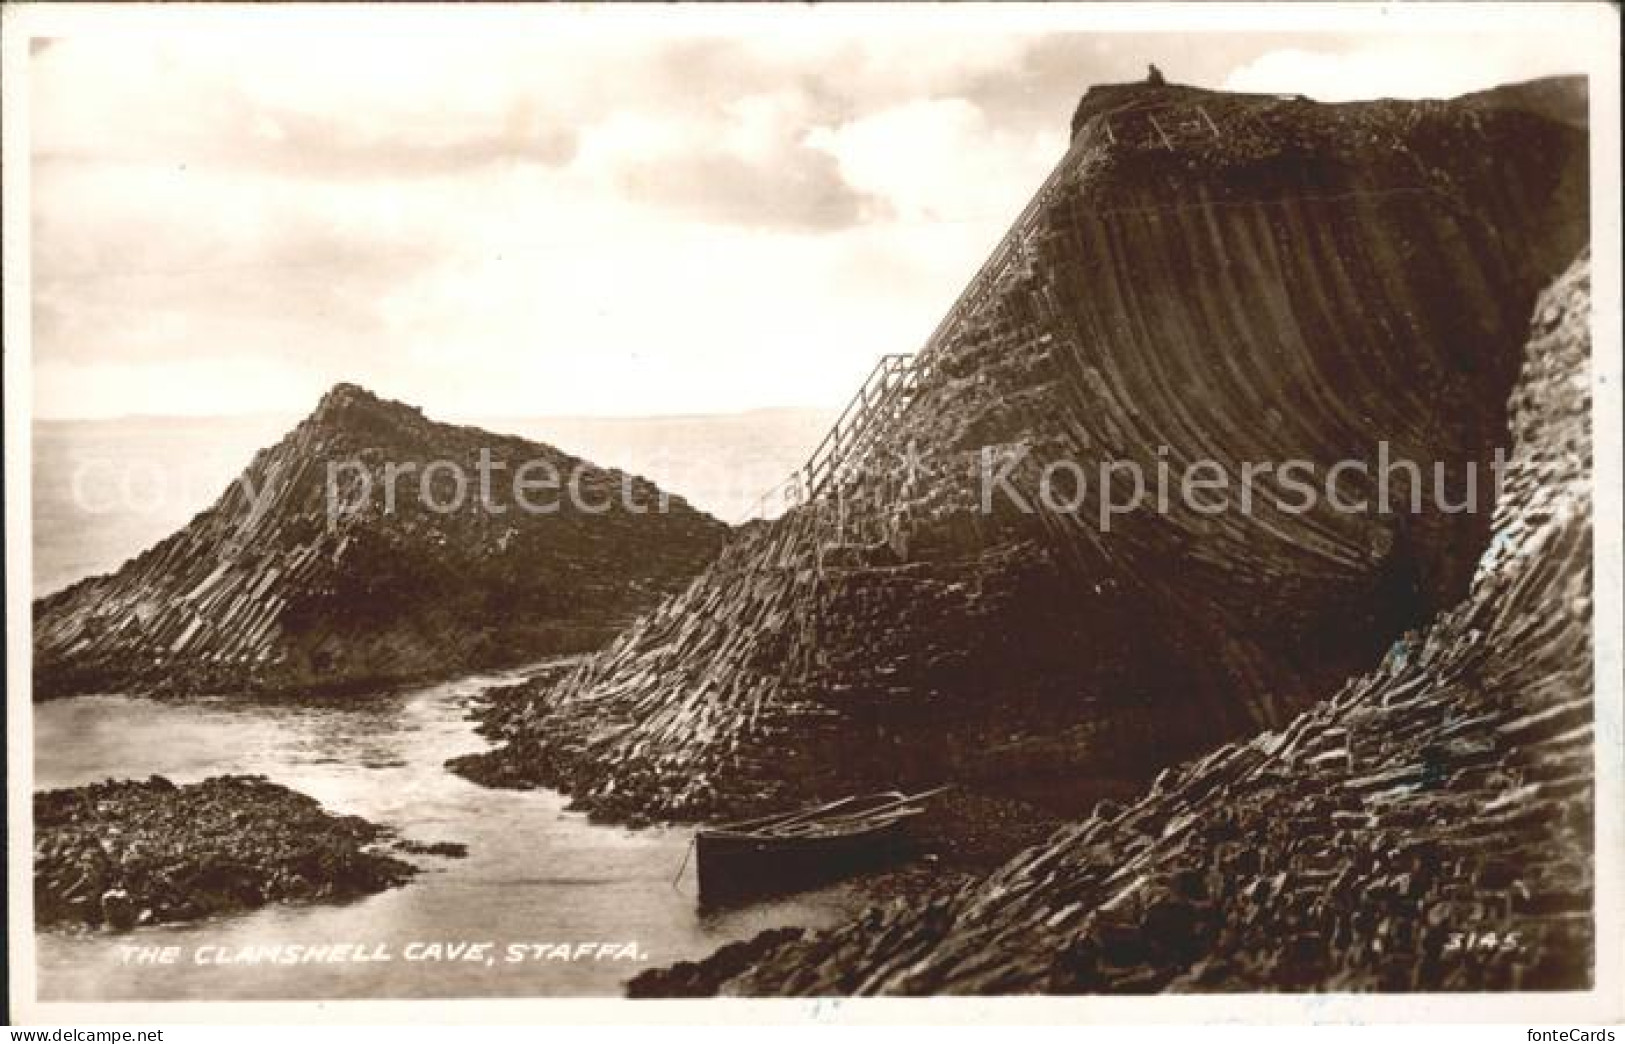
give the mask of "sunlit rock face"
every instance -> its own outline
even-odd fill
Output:
[[[34,603],[35,697],[44,698],[98,691],[220,694],[351,689],[593,649],[642,611],[682,586],[725,540],[726,526],[636,477],[592,465],[547,445],[428,420],[414,408],[341,383],[284,440],[261,452],[216,503],[175,534],[108,575],[88,579]],[[513,485],[522,472],[530,487]]]
[[[1534,299],[1585,245],[1587,191],[1582,81],[1548,81],[1446,101],[1319,104],[1301,99],[1134,85],[1091,89],[1077,108],[1074,141],[1055,174],[913,368],[919,386],[903,405],[875,418],[882,435],[831,493],[775,522],[748,526],[685,592],[660,606],[561,682],[540,684],[498,723],[507,746],[476,768],[487,781],[560,785],[599,812],[696,818],[878,784],[957,782],[1039,798],[1068,812],[1134,793],[1160,769],[1233,737],[1282,724],[1462,597],[1489,536],[1494,452],[1508,443],[1506,412]],[[1152,488],[1134,511],[1102,503],[1101,466],[1173,479],[1165,507]],[[1294,461],[1319,484],[1341,463],[1339,505],[1319,496],[1305,506],[1277,468]],[[1199,468],[1223,478],[1228,507],[1181,495],[1180,477]],[[1415,463],[1419,484],[1403,468],[1380,483],[1379,461]],[[1078,497],[1061,465],[1087,479]],[[1253,497],[1239,502],[1251,466]]]

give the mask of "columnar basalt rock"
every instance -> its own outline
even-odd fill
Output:
[[[351,899],[403,884],[417,872],[415,867],[376,849],[388,831],[359,817],[328,814],[314,799],[255,776],[224,776],[182,786],[156,775],[145,781],[115,781],[36,793],[34,800],[35,917],[39,927],[98,927],[120,929],[241,911],[280,901]]]
[[[1510,412],[1514,449],[1494,514],[1494,538],[1480,559],[1468,597],[1425,630],[1395,643],[1381,663],[1283,727],[1163,772],[1137,801],[1109,805],[960,890],[895,903],[824,934],[765,940],[723,960],[652,973],[633,986],[640,993],[838,994],[1258,990],[1478,990],[1587,988],[1593,970],[1593,765],[1589,263],[1582,258],[1540,299]]]
[[[242,476],[190,524],[110,575],[90,578],[35,603],[35,698],[41,699],[95,690],[162,694],[309,691],[362,687],[590,650],[693,576],[722,544],[728,527],[640,478],[595,466],[544,444],[428,420],[416,409],[341,383],[281,443],[260,452]]]
[[[1074,142],[1051,179],[917,361],[918,387],[836,491],[776,521],[747,527],[705,574],[559,683],[539,684],[502,715],[504,748],[463,768],[490,782],[560,785],[603,814],[702,818],[866,785],[1048,781],[1052,800],[1078,811],[1228,737],[1278,725],[1463,595],[1488,535],[1488,512],[1438,506],[1430,478],[1440,464],[1449,505],[1462,501],[1468,468],[1477,469],[1478,506],[1487,508],[1493,452],[1506,441],[1505,410],[1532,301],[1586,240],[1586,146],[1572,119],[1584,83],[1560,80],[1445,101],[1321,105],[1301,99],[1138,85],[1091,90],[1078,109]],[[1320,482],[1342,461],[1342,506],[1321,498],[1305,509],[1278,471],[1258,476],[1249,508],[1237,504],[1248,466],[1299,462]],[[1134,465],[1150,484],[1165,467],[1176,488],[1102,521],[1100,469]],[[1178,492],[1179,475],[1208,465],[1224,476],[1232,499],[1222,512]],[[1073,511],[1038,498],[1054,462],[1073,464],[1089,483]],[[1425,491],[1399,471],[1382,501],[1376,468],[1385,447],[1390,459],[1417,463]]]

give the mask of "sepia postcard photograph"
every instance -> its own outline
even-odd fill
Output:
[[[6,5],[4,9],[5,376],[8,1022],[40,1024],[575,1018],[1165,1020],[1612,1023],[1625,1016],[1621,764],[1619,7],[1608,4]]]

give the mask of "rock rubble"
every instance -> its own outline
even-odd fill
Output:
[[[414,866],[376,850],[390,832],[359,817],[329,814],[313,799],[257,776],[222,776],[183,786],[156,775],[145,781],[113,781],[34,794],[35,923],[42,928],[78,926],[126,929],[139,925],[183,921],[252,909],[274,902],[350,900],[406,883],[417,871]]]

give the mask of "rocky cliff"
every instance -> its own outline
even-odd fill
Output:
[[[547,445],[428,420],[416,408],[378,398],[353,385],[339,385],[280,443],[259,453],[240,478],[186,527],[109,575],[88,579],[34,603],[35,698],[95,691],[174,693],[341,689],[436,675],[595,648],[640,612],[682,587],[722,545],[727,527],[639,478],[594,466]]]
[[[1505,411],[1534,298],[1585,244],[1587,172],[1582,81],[1554,81],[1443,101],[1342,104],[1144,85],[1092,88],[1079,105],[1071,149],[912,366],[912,392],[877,417],[868,453],[845,462],[825,494],[777,521],[747,527],[702,576],[560,682],[535,685],[492,722],[507,746],[466,769],[490,782],[559,785],[599,812],[698,818],[865,786],[943,782],[1036,799],[1068,813],[1135,792],[1160,769],[1233,737],[1276,726],[1380,657],[1394,639],[1461,600],[1489,534],[1487,466],[1507,438]],[[1147,477],[1216,468],[1233,496],[1228,511],[1177,495],[1120,512],[1102,498],[1101,466]],[[1345,460],[1343,503],[1299,505],[1279,473],[1253,471],[1256,496],[1236,509],[1247,466],[1294,461],[1321,477]],[[1417,479],[1403,470],[1379,484],[1378,459],[1415,462]],[[1446,501],[1423,493],[1438,466]]]
[[[1395,643],[1380,663],[1287,725],[1166,771],[1132,803],[1108,804],[969,887],[873,911],[844,927],[812,937],[766,936],[731,954],[645,976],[632,985],[642,995],[695,993],[808,994],[1321,990],[1529,990],[1589,988],[1594,956],[1592,839],[1594,835],[1589,264],[1582,258],[1544,295],[1535,312],[1520,381],[1508,407],[1515,446],[1494,513],[1494,538],[1480,559],[1469,595],[1426,630]]]

